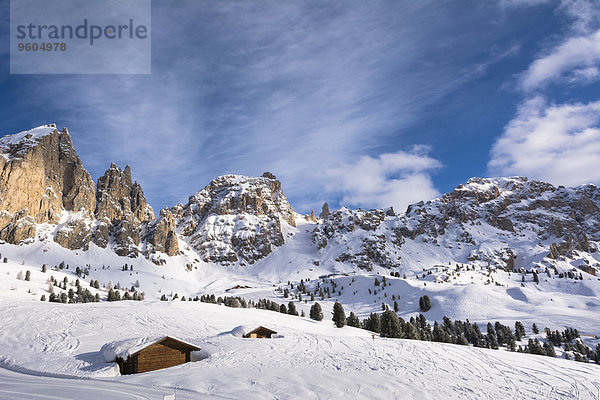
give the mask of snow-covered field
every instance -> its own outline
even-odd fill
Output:
[[[418,297],[429,294],[434,306],[425,315],[431,323],[445,316],[484,324],[497,321],[512,327],[516,320],[523,321],[529,336],[532,323],[559,330],[569,327],[579,329],[587,345],[595,349],[600,333],[600,280],[586,273],[582,279],[562,279],[539,273],[540,284],[533,283],[531,274],[522,275],[500,271],[449,266],[427,253],[427,246],[415,246],[414,257],[428,268],[408,271],[406,279],[389,276],[390,270],[356,271],[344,264],[316,265],[313,261],[319,256],[307,243],[312,239],[301,223],[283,247],[275,249],[271,257],[244,268],[197,263],[191,270],[185,267],[185,256],[173,257],[162,267],[142,258],[128,259],[92,245],[88,252],[69,251],[48,240],[20,246],[2,244],[0,251],[7,261],[0,264],[0,399],[160,399],[176,390],[178,399],[213,398],[245,399],[414,398],[530,399],[565,398],[600,399],[600,366],[561,359],[438,343],[372,337],[368,331],[348,327],[336,329],[330,319],[333,302],[343,302],[347,315],[352,310],[361,318],[380,311],[382,302],[392,308],[395,298],[399,307],[398,315],[406,319],[419,314]],[[203,349],[196,357],[199,361],[159,371],[120,377],[114,363],[106,363],[100,349],[107,342],[132,338],[168,335],[196,344]],[[312,293],[317,286],[331,288],[331,297],[314,296],[323,307],[325,319],[321,322],[265,310],[232,308],[178,299],[205,294],[239,296],[251,301],[266,298],[283,304],[293,299],[299,311],[307,313],[312,303],[306,293],[300,302],[287,280],[297,288],[301,278]],[[67,278],[67,290],[53,286],[56,293],[75,289],[75,268],[89,265],[89,275],[81,279],[81,286],[105,299],[109,282],[126,289],[137,284],[148,300],[75,304],[40,302],[41,295],[49,296],[49,276],[60,282]],[[254,327],[262,325],[277,331],[282,337],[270,340],[245,339],[228,333],[240,325]],[[90,288],[89,280],[99,280],[101,289]],[[290,288],[291,296],[285,299],[279,289]],[[30,271],[30,281],[16,278],[26,272]],[[70,269],[53,269],[63,260]],[[375,286],[375,279],[381,281],[386,274],[386,285]],[[125,262],[134,268],[123,272]],[[47,272],[41,272],[41,264],[47,264]],[[157,301],[164,294],[170,301]],[[172,301],[175,292],[180,298]]]
[[[444,344],[395,339],[372,338],[368,331],[347,327],[338,330],[329,320],[319,322],[264,310],[231,308],[197,302],[124,302],[70,305],[43,303],[29,299],[3,299],[0,305],[3,326],[0,335],[0,398],[79,398],[84,393],[87,399],[126,398],[157,399],[176,390],[178,399],[207,398],[368,398],[450,398],[495,399],[514,398],[531,399],[566,398],[597,399],[600,394],[600,366],[546,357]],[[199,361],[159,371],[129,376],[115,376],[115,365],[105,362],[100,349],[106,342],[133,337],[165,334],[171,335],[201,346]],[[244,339],[228,333],[238,325],[256,326],[265,325],[277,331],[281,337],[274,339]]]

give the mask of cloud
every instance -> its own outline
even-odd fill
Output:
[[[575,35],[588,34],[593,31],[596,30],[600,22],[600,8],[596,0],[562,0],[557,10],[558,13],[566,16],[571,22],[568,29]]]
[[[508,58],[516,57],[521,50],[522,44],[517,42],[518,43],[513,43],[509,46],[505,48],[501,47],[497,45],[492,46],[488,53],[489,53],[489,59],[482,63],[476,64],[472,70],[467,71],[467,77],[480,78],[484,76],[488,72],[489,68],[503,61]]]
[[[350,206],[377,207],[386,207],[393,206],[396,211],[404,211],[407,206],[416,202],[433,198],[439,194],[432,182],[430,174],[436,169],[441,167],[441,163],[428,155],[429,148],[425,146],[414,146],[411,150],[383,154],[377,157],[363,156],[353,163],[349,163],[326,171],[327,176],[331,177],[331,183],[325,188],[330,192],[342,192],[342,204]]]
[[[495,143],[491,151],[491,159],[488,166],[491,173],[497,175],[523,175],[557,184],[574,185],[589,183],[600,183],[600,110],[600,102],[563,104],[558,105],[550,104],[542,97],[538,96],[524,102],[520,107],[515,118],[507,125],[503,134]]]
[[[295,208],[305,212],[327,200],[333,205],[341,199],[324,196],[323,187],[332,183],[323,171],[352,162],[364,155],[377,155],[411,145],[402,141],[405,130],[420,119],[428,118],[432,105],[467,82],[459,56],[481,42],[481,37],[452,35],[457,26],[468,26],[472,15],[457,13],[450,7],[433,7],[428,3],[373,2],[368,4],[313,1],[293,2],[258,2],[232,1],[214,2],[181,1],[176,8],[157,2],[153,6],[152,48],[153,54],[152,76],[31,76],[19,84],[18,94],[21,99],[13,114],[36,110],[37,124],[52,122],[68,126],[83,162],[96,178],[113,162],[131,165],[134,178],[139,180],[151,204],[156,208],[182,201],[217,176],[228,173],[258,175],[267,170],[276,174]]]
[[[600,65],[600,8],[597,1],[583,0],[563,0],[555,10],[556,14],[563,17],[567,21],[565,33],[550,39],[555,44],[542,52],[540,56],[532,62],[528,68],[521,76],[519,82],[521,89],[526,92],[530,92],[541,89],[551,83],[559,82],[573,84],[586,84],[596,79],[597,66]]]
[[[500,7],[506,8],[525,7],[529,7],[536,6],[549,3],[554,0],[500,0],[499,3]]]
[[[582,72],[589,71],[596,68],[600,63],[600,29],[589,35],[574,37],[567,40],[558,46],[552,49],[549,53],[542,57],[535,60],[521,78],[521,87],[526,91],[531,91],[539,88],[551,82],[565,78],[570,82],[585,82],[589,79],[590,75]]]

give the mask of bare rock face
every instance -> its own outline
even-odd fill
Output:
[[[14,244],[35,235],[35,227],[28,222],[41,223],[48,222],[57,224],[63,211],[82,212],[90,216],[95,208],[95,188],[89,173],[84,169],[73,147],[72,140],[66,128],[59,131],[52,124],[0,138],[0,206],[0,210],[6,211],[11,217],[2,219],[0,230],[4,239]],[[19,222],[11,216],[20,215]]]
[[[112,225],[111,221],[106,217],[105,217],[97,221],[96,227],[93,233],[93,240],[95,244],[102,248],[106,248],[108,246],[110,238],[110,229]]]
[[[532,180],[525,177],[504,178],[474,178],[436,199],[411,205],[403,215],[381,210],[368,211],[341,209],[330,214],[313,229],[313,244],[320,253],[337,255],[337,261],[351,263],[360,268],[370,269],[374,264],[386,268],[403,268],[402,259],[421,259],[419,247],[437,248],[446,257],[487,267],[509,271],[529,270],[536,268],[543,270],[555,260],[575,260],[598,250],[600,238],[600,191],[595,185],[586,185],[574,188],[556,187],[548,183]],[[546,263],[538,265],[530,261],[532,254]]]
[[[234,175],[228,175],[217,178],[202,190],[191,197],[186,205],[177,205],[171,210],[177,221],[178,230],[199,253],[204,261],[220,262],[225,264],[239,262],[243,264],[255,262],[271,253],[273,246],[280,246],[284,243],[283,224],[295,226],[295,215],[281,188],[281,184],[273,174],[265,173],[262,177],[256,178]]]
[[[131,171],[129,165],[122,170],[112,163],[110,167],[98,180],[96,195],[96,208],[95,212],[96,218],[102,221],[98,226],[94,235],[94,242],[101,247],[108,245],[110,234],[114,239],[114,251],[119,255],[124,256],[135,257],[139,254],[140,234],[142,223],[154,220],[154,213],[152,209],[147,203],[140,185],[136,182],[132,183]]]
[[[122,220],[114,222],[112,229],[114,241],[114,245],[113,249],[115,253],[121,256],[125,256],[134,258],[139,255],[140,233],[141,225],[138,219],[130,213],[124,215]]]
[[[54,239],[55,242],[66,248],[73,250],[77,249],[88,250],[92,235],[91,225],[92,221],[88,218],[83,217],[79,214],[72,214],[65,224],[57,230]]]
[[[36,230],[36,224],[34,218],[26,214],[27,209],[22,211],[18,212],[11,216],[9,212],[3,212],[0,218],[3,221],[9,221],[3,223],[4,227],[0,231],[0,240],[15,244],[20,243],[35,236]]]
[[[322,210],[320,216],[321,219],[327,219],[330,214],[329,206],[327,202],[325,202],[322,207]]]
[[[143,192],[140,185],[136,182],[132,183],[131,169],[127,165],[123,171],[113,163],[103,176],[98,179],[96,196],[97,204],[95,212],[97,218],[100,219],[106,216],[110,221],[122,220],[126,214],[130,213],[141,222],[149,221],[154,218],[154,213],[151,207],[147,203]]]
[[[398,263],[398,258],[395,251],[399,249],[402,244],[402,237],[394,228],[394,220],[382,210],[351,210],[344,207],[336,211],[332,212],[313,229],[312,236],[312,242],[320,250],[330,246],[340,248],[340,254],[336,257],[336,261],[351,263],[361,269],[372,270],[375,265],[384,266],[390,268]],[[345,238],[359,234],[361,240],[349,242]]]
[[[149,223],[147,227],[147,232],[145,239],[148,243],[148,253],[162,252],[170,256],[176,255],[179,251],[176,229],[175,219],[171,211],[167,208],[161,209],[159,217]]]

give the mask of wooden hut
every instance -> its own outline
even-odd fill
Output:
[[[167,336],[149,341],[143,341],[128,349],[125,343],[118,343],[120,352],[115,355],[115,360],[119,367],[121,374],[132,374],[146,372],[170,367],[185,363],[190,361],[192,351],[199,351],[200,347]]]
[[[249,332],[243,337],[247,338],[272,338],[272,335],[277,334],[277,332],[262,326],[259,326],[259,327]]]

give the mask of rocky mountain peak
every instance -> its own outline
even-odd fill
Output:
[[[281,182],[274,178],[273,174],[267,173],[271,176],[251,177],[239,175],[227,175],[216,178],[207,186],[199,192],[191,196],[188,203],[193,209],[195,214],[203,217],[208,214],[227,215],[245,213],[261,216],[275,216],[295,227],[295,214],[281,188]]]
[[[155,217],[152,208],[148,205],[141,186],[136,182],[132,183],[131,169],[128,165],[122,170],[113,163],[106,171],[104,175],[98,178],[97,184],[96,201],[97,199],[96,216],[100,219],[106,217],[113,221],[123,219],[125,215],[130,213],[141,222],[152,220]]]
[[[281,184],[272,173],[266,173],[261,177],[250,177],[238,175],[226,175],[217,178],[199,192],[191,196],[187,204],[173,207],[172,211],[176,217],[179,230],[206,261],[233,263],[238,261],[251,263],[269,254],[272,250],[272,246],[280,246],[285,242],[282,231],[284,223],[295,227],[295,214],[281,188]]]
[[[101,247],[106,247],[109,242],[110,234],[114,239],[114,251],[120,255],[135,257],[139,254],[140,234],[143,223],[148,222],[154,219],[153,209],[148,205],[141,186],[136,182],[132,182],[131,168],[127,166],[122,170],[112,163],[103,176],[98,178],[96,196],[97,204],[95,213],[96,217],[100,222],[94,236],[94,242]]]
[[[394,216],[393,212],[350,210],[343,208],[330,214],[313,230],[313,242],[321,252],[338,254],[336,261],[350,262],[361,268],[369,269],[376,265],[390,268],[404,264],[400,258],[412,260],[423,257],[416,248],[438,249],[439,253],[450,254],[458,262],[477,262],[484,266],[491,265],[511,271],[518,267],[532,269],[529,259],[545,260],[543,266],[551,266],[555,260],[572,258],[574,266],[587,256],[581,252],[593,253],[599,248],[600,234],[600,190],[594,185],[567,188],[522,177],[503,178],[473,178],[437,199],[410,205],[404,215]]]
[[[32,224],[48,222],[57,223],[63,211],[81,212],[91,215],[95,208],[95,187],[90,175],[84,168],[74,149],[72,140],[66,128],[58,131],[55,124],[49,124],[26,131],[4,136],[0,140],[0,209],[2,213],[0,217],[0,239],[15,243],[35,235],[35,228]]]

